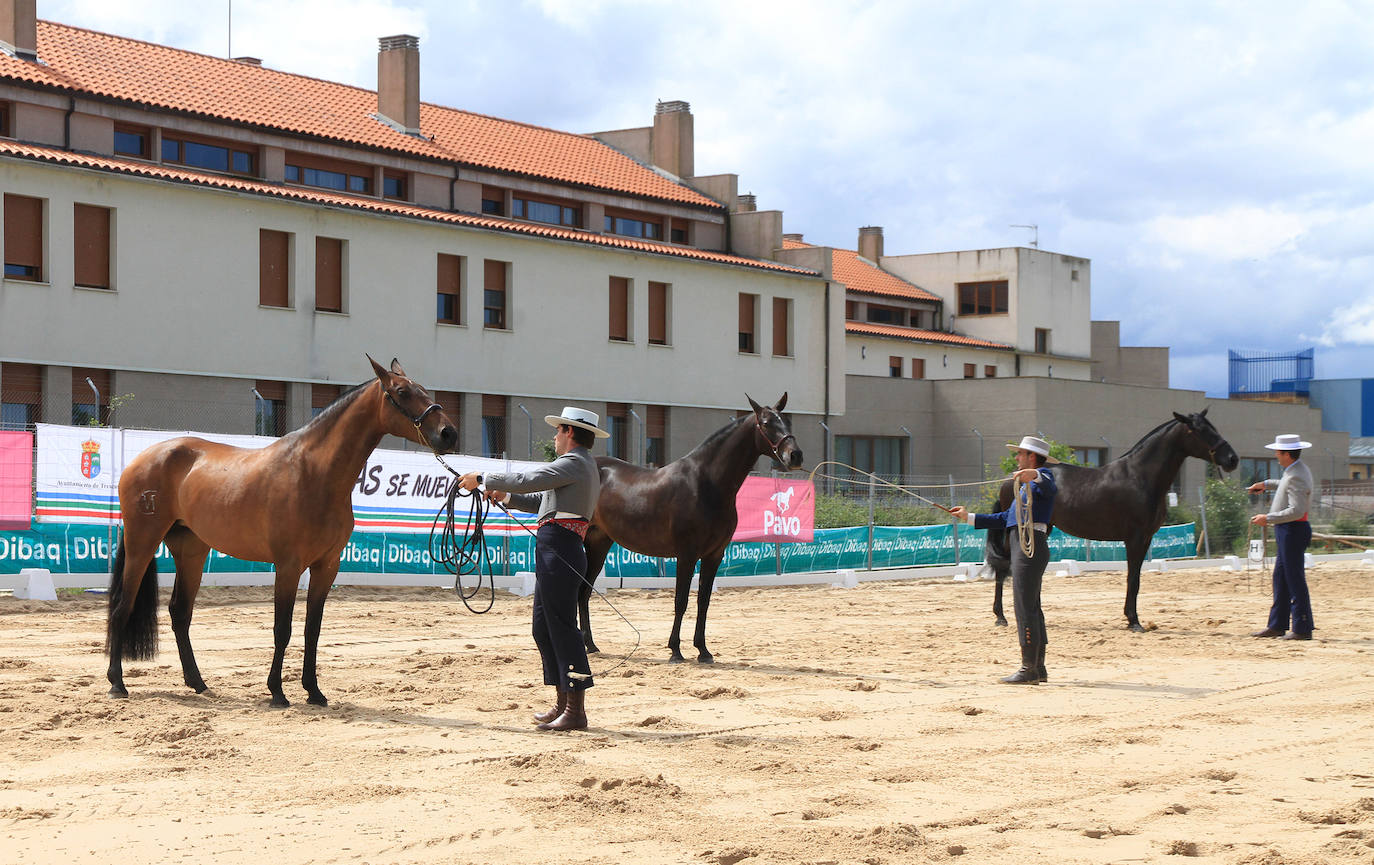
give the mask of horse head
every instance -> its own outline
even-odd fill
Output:
[[[387,370],[367,355],[374,369],[387,403],[382,412],[383,429],[390,434],[416,442],[438,453],[453,453],[457,445],[458,435],[456,427],[422,385],[409,378],[395,357]]]
[[[789,471],[794,468],[800,468],[803,461],[803,455],[788,422],[781,413],[787,404],[788,395],[785,391],[774,406],[761,406],[746,394],[754,414],[756,441],[759,445],[759,455],[769,455],[782,471]]]
[[[1239,465],[1239,458],[1233,447],[1222,436],[1212,423],[1206,417],[1207,409],[1203,408],[1202,412],[1186,415],[1175,412],[1173,417],[1188,430],[1184,438],[1184,449],[1191,456],[1214,463],[1221,469],[1228,472],[1233,471]]]

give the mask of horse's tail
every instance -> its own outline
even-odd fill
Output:
[[[1004,579],[1006,575],[1010,573],[1010,552],[1006,539],[1006,533],[998,530],[988,530],[986,534],[985,547],[985,564],[991,568],[999,580]]]
[[[126,553],[124,540],[121,536],[111,567],[111,581],[108,593],[108,613],[106,649],[107,655],[113,646],[118,646],[122,658],[129,660],[147,660],[157,655],[157,626],[158,576],[156,558],[151,559],[139,584],[138,593],[128,617],[117,631],[116,615],[124,600],[124,573]]]

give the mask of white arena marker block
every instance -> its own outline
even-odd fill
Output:
[[[1228,571],[1239,571],[1241,567],[1239,556],[1234,555],[1225,555],[1225,563],[1221,566],[1221,570]]]
[[[1160,559],[1154,559],[1149,561],[1144,569],[1153,572],[1163,572],[1167,570],[1167,565],[1166,560]]]
[[[1304,552],[1304,564],[1305,568],[1313,567],[1315,563],[1315,559],[1311,553]]]
[[[519,571],[514,575],[519,581],[519,586],[511,590],[519,596],[524,597],[532,595],[535,589],[536,580],[534,572]]]
[[[857,575],[855,570],[851,569],[839,569],[837,572],[838,581],[832,584],[833,587],[847,588],[853,588],[857,587]]]
[[[1065,567],[1056,572],[1056,576],[1062,577],[1069,576],[1076,576],[1081,574],[1081,568],[1079,562],[1070,559],[1063,562]]]
[[[1365,550],[1361,560],[1361,564],[1369,564],[1374,565],[1374,550],[1369,550]]]
[[[24,587],[15,589],[13,595],[16,599],[39,600],[56,600],[57,596],[50,571],[46,569],[20,569],[20,577],[26,578]]]

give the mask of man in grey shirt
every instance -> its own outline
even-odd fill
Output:
[[[1311,472],[1301,460],[1302,450],[1313,445],[1292,434],[1276,435],[1276,442],[1264,446],[1274,451],[1283,472],[1279,480],[1269,479],[1252,484],[1246,491],[1253,493],[1275,490],[1269,513],[1254,516],[1250,522],[1259,526],[1274,525],[1277,552],[1273,578],[1273,599],[1267,627],[1251,636],[1292,640],[1310,640],[1314,629],[1309,593],[1305,578],[1305,552],[1310,543],[1312,534],[1308,516],[1314,484]]]
[[[583,541],[599,495],[600,474],[590,450],[596,439],[610,436],[598,427],[598,414],[567,405],[560,415],[547,415],[545,421],[556,428],[554,443],[557,456],[552,462],[525,472],[465,474],[458,480],[463,489],[471,491],[484,484],[489,498],[523,511],[537,513],[535,588],[533,599],[532,634],[541,655],[544,684],[556,687],[556,704],[550,711],[534,715],[541,730],[564,730],[586,729],[585,690],[593,685],[585,647],[577,621],[577,600],[587,567]]]

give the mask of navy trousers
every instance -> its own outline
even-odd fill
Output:
[[[1007,530],[1006,541],[1011,551],[1011,565],[1013,600],[1019,641],[1024,657],[1035,657],[1047,644],[1047,634],[1041,599],[1043,575],[1049,561],[1050,555],[1046,533],[1034,531],[1034,557],[1027,558],[1020,544],[1018,530],[1014,527]]]
[[[536,535],[536,583],[533,598],[532,634],[541,656],[544,683],[565,690],[581,690],[592,686],[588,658],[577,620],[578,593],[586,570],[585,549],[577,533],[551,522],[539,528]],[[583,674],[585,678],[569,677],[568,672]]]
[[[1277,551],[1276,562],[1273,574],[1273,600],[1268,622],[1269,629],[1282,631],[1290,628],[1295,634],[1310,634],[1314,629],[1309,592],[1305,577],[1305,553],[1311,541],[1312,531],[1308,520],[1275,524],[1274,528]]]

